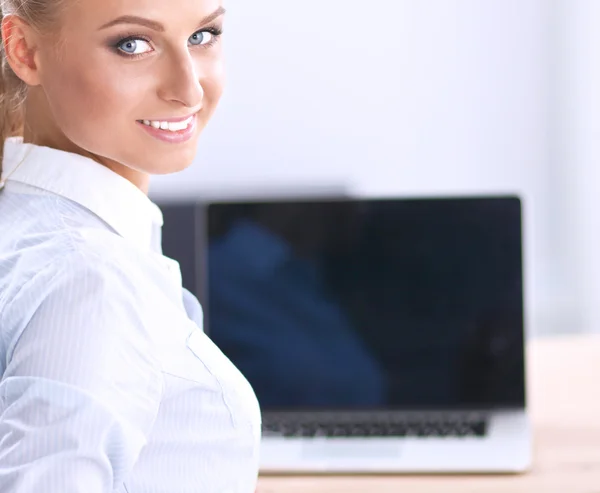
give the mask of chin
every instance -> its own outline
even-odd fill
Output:
[[[140,163],[139,169],[152,175],[162,175],[174,173],[182,171],[189,167],[194,161],[197,151],[197,146],[195,145],[186,145],[186,149],[168,149],[161,152],[154,152]]]

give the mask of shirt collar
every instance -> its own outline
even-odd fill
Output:
[[[104,166],[89,158],[76,154],[23,142],[22,137],[9,137],[4,143],[3,175],[7,182],[11,181],[23,183],[64,197],[81,205],[102,219],[121,236],[144,248],[156,249],[156,237],[163,224],[162,211],[141,190],[128,180]]]

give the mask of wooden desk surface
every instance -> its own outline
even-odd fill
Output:
[[[534,467],[528,474],[510,476],[450,476],[288,477],[260,477],[258,493],[429,493],[512,493],[600,493],[600,335],[587,336],[564,336],[535,339],[530,342],[527,351],[529,404],[535,432]]]

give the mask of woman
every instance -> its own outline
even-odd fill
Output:
[[[146,197],[150,175],[179,171],[192,163],[200,133],[215,110],[223,85],[220,39],[224,12],[219,0],[2,0],[2,77],[0,83],[0,134],[5,141],[0,203],[0,491],[4,493],[63,492],[107,493],[253,492],[256,485],[261,416],[253,391],[245,379],[203,333],[200,306],[182,287],[179,265],[160,254],[161,211]]]

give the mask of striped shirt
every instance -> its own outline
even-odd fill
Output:
[[[252,493],[256,488],[260,434],[260,411],[253,390],[241,374],[202,331],[202,311],[196,299],[182,287],[179,265],[161,253],[162,213],[135,185],[87,157],[21,142],[17,137],[5,142],[4,173],[6,184],[0,192],[0,491],[4,493]]]

